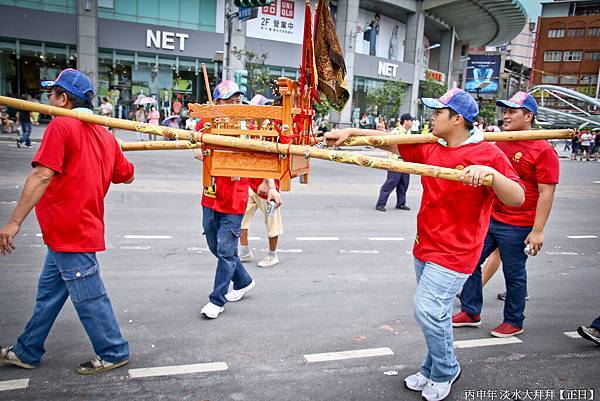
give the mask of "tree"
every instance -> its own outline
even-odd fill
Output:
[[[446,85],[440,82],[430,78],[427,78],[426,81],[421,81],[421,97],[432,98],[438,98],[442,96],[447,90]]]
[[[495,104],[489,104],[491,103],[484,104],[480,102],[479,107],[480,107],[480,111],[479,116],[483,118],[487,125],[496,125],[498,118],[497,114],[496,113],[496,108]]]
[[[232,53],[237,60],[245,65],[245,68],[248,72],[248,92],[245,96],[249,98],[256,94],[264,94],[267,92],[268,97],[272,97],[270,92],[272,80],[270,77],[270,72],[267,63],[268,57],[268,53],[264,53],[258,54],[252,50],[240,49],[234,46]]]
[[[385,81],[382,87],[372,90],[367,93],[367,101],[372,105],[376,107],[376,111],[378,114],[388,118],[397,115],[403,98],[406,86],[406,83],[399,81]]]

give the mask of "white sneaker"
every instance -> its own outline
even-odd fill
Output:
[[[253,256],[253,255],[252,251],[249,251],[249,253],[243,255],[239,255],[241,262],[248,262],[252,260]]]
[[[409,376],[404,379],[405,385],[408,389],[415,391],[422,391],[426,386],[429,381],[430,380],[419,372],[410,376]]]
[[[449,395],[452,385],[455,381],[459,379],[461,372],[460,367],[459,370],[456,374],[450,381],[438,383],[438,382],[429,381],[422,391],[422,397],[427,401],[440,401],[444,399]]]
[[[230,292],[225,295],[225,298],[230,302],[234,302],[238,301],[243,298],[244,294],[250,290],[255,287],[255,282],[253,279],[250,284],[245,287],[242,288],[237,290],[232,289]]]
[[[262,260],[257,263],[257,266],[265,268],[266,267],[271,267],[278,264],[279,260],[277,256],[266,255]]]
[[[201,314],[205,315],[207,318],[214,319],[218,317],[221,312],[223,312],[224,308],[216,305],[211,302],[208,302],[201,310]]]

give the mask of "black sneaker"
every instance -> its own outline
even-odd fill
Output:
[[[591,341],[597,344],[598,345],[600,345],[600,330],[590,327],[580,326],[577,330],[578,334],[583,338],[587,340]]]
[[[506,292],[502,292],[504,293],[499,293],[497,294],[497,298],[502,301],[505,301],[506,299]],[[525,298],[526,301],[528,301],[530,297],[529,297],[528,293]]]
[[[375,210],[383,212],[387,211],[386,210],[386,208],[384,206],[378,205],[375,208]]]
[[[405,205],[399,205],[401,206],[396,206],[396,209],[405,210],[411,210],[410,207],[409,207]]]
[[[19,148],[21,148],[21,144],[20,140],[17,139],[16,142],[16,146]]]

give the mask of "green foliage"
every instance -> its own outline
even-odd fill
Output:
[[[315,101],[313,105],[313,108],[316,114],[316,115],[325,116],[329,114],[330,110],[329,104],[321,99],[321,103],[319,103]]]
[[[422,81],[420,85],[421,85],[421,97],[434,98],[438,98],[442,96],[447,90],[446,85],[430,78],[427,78],[426,81]]]
[[[399,81],[386,81],[382,87],[369,91],[367,95],[367,100],[370,105],[376,107],[376,114],[389,118],[393,116],[397,116],[404,94],[406,87],[406,83]]]
[[[268,97],[272,97],[270,92],[271,86],[270,71],[267,63],[268,59],[268,53],[264,53],[258,54],[253,51],[234,47],[232,53],[234,57],[245,65],[245,68],[248,72],[247,78],[248,90],[246,94],[247,99],[256,94],[263,94],[268,91]]]
[[[496,112],[496,108],[495,104],[490,103],[486,103],[480,102],[479,106],[480,110],[479,116],[483,118],[487,125],[495,125],[498,119],[498,116]]]

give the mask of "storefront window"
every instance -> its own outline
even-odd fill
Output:
[[[353,120],[360,117],[363,114],[370,114],[375,113],[377,107],[369,104],[367,97],[368,92],[383,87],[385,81],[366,78],[364,77],[354,76],[354,84],[352,100]]]
[[[98,17],[103,18],[173,27],[196,30],[215,32],[216,28],[216,0],[118,0],[108,1],[104,0],[99,2]]]
[[[115,109],[115,117],[133,119],[134,110],[140,103],[145,104],[148,109],[153,105],[160,111],[163,118],[171,112],[173,103],[176,99],[184,105],[191,102],[205,103],[208,99],[200,66],[203,60],[159,56],[155,54],[125,53],[101,51],[99,57],[99,79],[98,98],[108,97]],[[207,63],[207,72],[212,89],[216,81],[214,63]]]
[[[19,96],[26,94],[41,101],[47,100],[41,96],[40,81],[55,79],[63,68],[75,67],[76,61],[74,53],[75,49],[69,46],[51,45],[44,43],[26,43],[14,41],[16,42],[0,42],[0,95]]]

